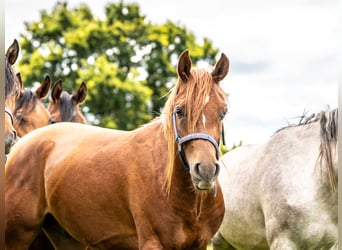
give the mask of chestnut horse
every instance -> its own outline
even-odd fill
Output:
[[[21,90],[19,95],[19,99],[17,100],[13,114],[14,116],[14,126],[16,130],[19,137],[21,137],[35,129],[48,125],[50,122],[50,115],[48,111],[45,107],[41,100],[41,99],[46,97],[50,89],[51,84],[51,80],[48,75],[44,78],[39,87],[34,91],[30,89],[25,89],[22,82],[20,73],[17,73],[17,77],[21,85]]]
[[[220,226],[224,213],[224,206],[221,188],[217,180],[219,169],[219,149],[218,145],[222,131],[222,120],[227,111],[226,96],[219,82],[227,75],[229,66],[228,58],[222,54],[216,65],[211,71],[193,68],[187,49],[181,54],[178,64],[178,80],[167,101],[161,116],[153,121],[133,131],[121,131],[68,122],[54,124],[35,130],[17,142],[9,155],[5,170],[5,198],[6,218],[5,239],[6,249],[23,249],[28,247],[40,229],[47,215],[51,216],[75,239],[88,249],[206,249],[208,243]]]
[[[14,73],[12,67],[16,61],[19,53],[19,46],[17,40],[15,40],[10,46],[7,51],[5,57],[5,120],[4,118],[5,124],[5,154],[9,153],[11,146],[16,142],[17,138],[17,133],[14,127],[14,119],[13,114],[16,102],[19,96],[20,90],[20,84],[18,79]]]
[[[86,120],[81,111],[79,105],[85,101],[87,94],[87,88],[85,82],[82,83],[78,90],[74,94],[70,94],[63,90],[62,85],[62,80],[58,80],[54,85],[51,92],[51,96],[49,105],[48,109],[50,113],[51,117],[51,123],[62,122],[74,122],[86,124]]]

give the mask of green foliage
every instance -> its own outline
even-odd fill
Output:
[[[184,49],[189,49],[194,65],[200,59],[214,65],[218,49],[213,48],[211,41],[205,37],[201,45],[196,41],[196,37],[184,27],[179,26],[170,21],[157,25],[147,21],[137,4],[113,3],[109,3],[105,8],[105,19],[95,18],[88,6],[83,4],[73,9],[68,8],[67,3],[58,2],[50,12],[45,11],[41,12],[40,20],[32,23],[26,23],[26,34],[21,34],[20,43],[23,57],[19,64],[19,69],[26,87],[30,87],[30,83],[40,82],[47,73],[55,80],[63,79],[63,88],[69,91],[78,88],[82,81],[86,82],[88,89],[88,95],[84,110],[90,123],[107,127],[122,129],[133,129],[159,115],[166,99],[162,97],[167,94],[177,77],[176,68],[178,57]]]
[[[223,155],[228,152],[240,146],[242,146],[243,142],[242,144],[242,140],[240,140],[238,144],[236,144],[234,143],[231,148],[226,148],[228,147],[222,144],[220,144],[220,147],[221,155]]]

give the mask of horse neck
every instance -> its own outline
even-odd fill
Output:
[[[320,134],[320,126],[319,122],[315,122],[308,124],[299,126],[295,129],[299,133],[295,134],[297,143],[306,142],[302,145],[302,149],[295,153],[298,157],[307,159],[307,163],[299,167],[303,168],[302,174],[307,176],[311,180],[307,180],[303,183],[308,183],[308,189],[313,196],[315,204],[320,204],[324,210],[329,211],[329,214],[337,214],[337,205],[338,201],[337,196],[337,188],[335,192],[334,189],[329,178],[329,171],[328,163],[326,159],[328,151],[324,150],[322,152],[322,138]],[[335,161],[333,173],[334,177],[337,183],[337,158],[335,152],[336,147],[332,144],[329,144],[325,149],[329,148]],[[303,182],[306,178],[297,180]],[[331,219],[335,220],[338,218],[333,218]]]
[[[320,142],[319,153],[317,163],[319,167],[321,174],[322,182],[327,186],[329,186],[333,193],[337,194],[338,165],[337,162],[338,161],[337,152],[338,145],[337,138],[337,119],[328,119],[329,113],[321,113],[321,117],[320,122],[316,122],[320,126],[319,133]],[[333,111],[331,111],[331,114],[334,114]]]
[[[326,145],[321,145],[320,148],[320,152],[317,161],[316,178],[319,179],[322,186],[322,191],[324,194],[329,193],[336,196],[337,198],[337,183],[338,179],[337,148],[337,144],[333,143],[334,144]]]

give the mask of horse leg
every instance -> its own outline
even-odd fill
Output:
[[[26,249],[30,247],[31,243],[39,232],[42,219],[31,211],[33,213],[31,214],[23,212],[22,213],[22,209],[15,209],[11,215],[8,212],[6,215],[6,223],[5,242],[7,250]],[[30,206],[28,203],[26,206]]]
[[[279,235],[270,242],[270,250],[282,249],[283,250],[291,250],[298,249],[298,248],[294,242],[286,235]]]
[[[41,192],[34,188],[27,187],[24,180],[14,180],[11,184],[12,178],[9,177],[10,181],[6,180],[5,204],[6,212],[6,218],[5,239],[6,249],[28,249],[33,241],[40,231],[44,219],[46,207],[45,201],[42,197]],[[39,184],[39,180],[35,180],[35,176],[33,176],[30,181],[37,181]]]
[[[29,248],[29,250],[40,250],[44,249],[45,250],[55,250],[54,246],[53,246],[48,238],[43,231],[40,231],[36,238],[34,240]]]
[[[230,245],[223,237],[220,233],[221,232],[217,232],[213,238],[212,240],[213,246],[213,250],[235,250],[235,248]]]
[[[141,248],[138,249],[145,250],[162,250],[163,248],[163,247],[159,241],[160,240],[155,239],[154,240],[150,240],[146,242],[145,243]]]
[[[43,230],[52,243],[54,247],[54,249],[59,250],[83,250],[86,248],[82,244],[74,239],[62,228],[51,214],[48,214],[44,222],[43,226]]]
[[[332,250],[338,250],[338,241],[329,249]]]
[[[54,142],[44,141],[37,145],[37,150],[32,154],[28,155],[22,154],[18,154],[18,157],[9,159],[5,174],[5,216],[5,244],[7,250],[24,249],[28,249],[34,239],[39,233],[46,214],[46,205],[44,185],[44,173],[45,157],[54,146]]]

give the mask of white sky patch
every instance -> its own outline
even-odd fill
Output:
[[[283,0],[279,1],[267,0],[256,1],[252,0],[231,1],[213,0],[211,2],[191,0],[187,1],[179,0],[168,1],[150,0],[125,0],[124,3],[137,2],[140,6],[141,14],[145,15],[146,19],[154,23],[164,23],[169,20],[185,27],[196,35],[200,42],[205,36],[213,42],[213,46],[219,48],[218,59],[222,51],[228,56],[230,63],[229,73],[222,83],[223,88],[229,93],[228,104],[228,113],[225,119],[225,129],[228,147],[232,144],[242,140],[244,144],[265,141],[279,128],[286,125],[286,120],[302,114],[305,109],[311,112],[318,112],[329,105],[333,108],[337,107],[338,61],[338,35],[340,31],[340,9],[338,0]],[[5,49],[24,31],[24,22],[38,21],[39,11],[43,9],[50,11],[57,1],[10,0],[5,2]],[[106,0],[86,1],[95,16],[104,18],[104,6],[111,1]],[[68,0],[68,7],[74,7],[84,1],[78,0]],[[179,60],[172,57],[173,61]]]

